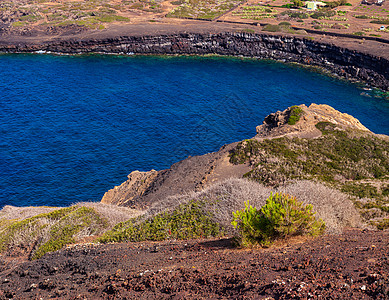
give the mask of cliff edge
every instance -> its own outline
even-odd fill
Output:
[[[170,196],[202,190],[211,184],[230,178],[241,178],[253,169],[253,165],[247,161],[240,163],[234,163],[231,158],[239,143],[233,143],[222,147],[219,151],[195,157],[190,157],[173,165],[167,170],[143,172],[134,171],[128,176],[128,180],[105,193],[102,199],[103,203],[144,209],[156,201]],[[296,106],[268,115],[260,126],[256,128],[257,133],[252,140],[259,141],[266,139],[285,138],[292,138],[315,139],[320,137],[324,134],[316,125],[321,122],[327,122],[335,125],[338,130],[353,130],[373,136],[373,134],[355,118],[345,113],[342,113],[327,105],[312,104],[308,107],[304,105]],[[294,125],[291,121],[296,110],[301,113]]]

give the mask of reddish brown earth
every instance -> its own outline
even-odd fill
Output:
[[[389,299],[389,233],[368,231],[349,230],[342,235],[336,236],[325,236],[315,239],[297,240],[267,249],[252,249],[246,250],[234,248],[229,239],[213,240],[173,241],[157,243],[129,243],[102,245],[79,245],[54,253],[48,254],[36,261],[22,263],[9,269],[13,264],[9,261],[0,263],[0,299],[12,298],[19,299],[214,299]]]

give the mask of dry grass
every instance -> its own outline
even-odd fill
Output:
[[[140,211],[132,209],[99,203],[89,202],[78,203],[68,208],[44,207],[21,207],[5,206],[0,212],[0,250],[4,252],[14,248],[26,248],[31,250],[33,257],[37,258],[49,251],[55,251],[70,243],[76,242],[89,237],[97,237],[111,229],[117,224],[131,219],[135,220],[143,220],[153,217],[162,212],[172,211],[182,204],[186,204],[192,201],[203,203],[202,209],[212,214],[212,220],[222,226],[227,235],[236,234],[231,224],[233,212],[244,208],[244,202],[249,201],[251,205],[258,208],[264,205],[271,192],[283,192],[294,196],[299,200],[313,205],[313,209],[317,212],[317,217],[322,219],[326,224],[326,233],[333,234],[342,232],[345,227],[364,227],[361,218],[348,195],[319,183],[308,181],[297,181],[274,190],[257,182],[245,179],[228,179],[228,180],[215,184],[202,191],[169,197],[156,203],[148,211]],[[143,218],[137,218],[143,214]]]
[[[306,204],[312,204],[314,209],[317,213],[317,217],[321,218],[326,223],[327,233],[341,233],[345,227],[358,227],[356,228],[364,227],[360,215],[354,206],[349,196],[337,190],[315,182],[305,180],[307,181],[299,181],[278,189],[278,191],[287,193],[295,196],[298,200],[302,201]]]
[[[126,221],[132,218],[135,218],[145,213],[146,212],[142,211],[125,207],[121,207],[114,205],[104,204],[100,202],[82,202],[75,204],[82,207],[93,208],[100,216],[106,219],[110,226],[112,227],[118,223]]]
[[[17,253],[22,249],[26,249],[29,253],[29,257],[38,258],[48,252],[60,249],[68,244],[82,241],[86,239],[92,240],[101,235],[118,223],[139,216],[143,212],[132,209],[99,203],[83,202],[71,206],[66,208],[54,207],[21,207],[5,206],[0,212],[0,252],[13,252]]]
[[[144,213],[142,211],[114,205],[105,204],[98,202],[81,202],[73,204],[82,207],[93,208],[99,215],[107,220],[109,224],[113,226],[116,224],[138,216]],[[34,206],[26,207],[17,207],[9,205],[5,205],[0,211],[0,221],[10,220],[17,220],[19,221],[33,217],[40,214],[48,213],[62,208],[60,207],[52,207],[42,206],[32,207]]]
[[[43,213],[48,213],[58,209],[60,209],[60,207],[50,207],[44,206],[32,207],[34,206],[26,207],[17,207],[9,205],[5,205],[1,211],[0,209],[0,220],[23,220],[37,215]]]
[[[299,200],[313,205],[313,209],[317,212],[317,217],[322,219],[326,224],[326,232],[330,234],[338,233],[342,232],[345,227],[363,227],[362,221],[358,212],[354,206],[349,196],[339,191],[311,181],[297,181],[293,183],[275,190],[253,181],[245,179],[229,179],[223,182],[215,184],[200,192],[174,196],[168,198],[153,205],[145,214],[150,217],[162,211],[168,211],[180,204],[188,203],[191,200],[200,201],[206,203],[206,210],[211,211],[216,222],[220,224],[226,229],[228,233],[233,233],[234,231],[231,225],[232,217],[232,212],[244,208],[244,202],[249,201],[252,206],[257,207],[263,206],[272,191],[277,192],[284,192],[294,196]]]

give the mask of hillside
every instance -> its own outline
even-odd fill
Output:
[[[302,297],[389,299],[388,229],[389,225],[389,137],[372,133],[355,118],[325,105],[312,104],[308,107],[304,105],[294,106],[267,116],[253,138],[223,146],[220,151],[186,159],[166,170],[143,172],[133,171],[123,184],[107,192],[100,203],[79,203],[67,208],[43,207],[31,207],[21,208],[6,206],[0,212],[0,299],[22,299],[44,297],[71,299],[96,297],[109,299],[142,298],[197,299],[201,298],[298,299]],[[325,234],[319,237],[299,236],[284,239],[276,238],[272,247],[243,249],[236,247],[239,233],[232,225],[233,213],[245,207],[245,201],[258,208],[263,207],[273,191],[295,196],[302,203],[312,205],[316,220],[321,219],[325,224]]]
[[[197,157],[191,157],[175,164],[169,170],[142,172],[134,171],[128,177],[127,181],[106,193],[102,199],[103,203],[139,208],[144,208],[161,199],[178,194],[201,190],[211,185],[229,178],[249,178],[271,187],[286,185],[294,180],[311,180],[320,182],[350,195],[364,217],[370,219],[382,228],[386,228],[389,206],[389,152],[389,140],[387,136],[373,134],[357,120],[349,115],[343,114],[328,106],[312,104],[308,107],[303,105],[272,114],[266,117],[263,125],[257,127],[257,135],[251,139],[224,146],[217,152]],[[291,117],[297,110],[296,117]],[[295,125],[290,121],[295,118]]]
[[[137,24],[148,25],[162,25],[167,24],[180,25],[187,19],[202,21],[240,24],[241,28],[247,31],[254,31],[259,24],[262,31],[277,32],[302,35],[334,33],[367,38],[381,38],[388,40],[389,32],[387,28],[389,8],[388,1],[383,1],[382,5],[367,5],[360,1],[355,0],[345,1],[329,1],[326,7],[321,7],[317,10],[307,9],[303,2],[276,0],[269,2],[230,0],[204,1],[175,1],[149,0],[143,1],[135,0],[131,1],[113,0],[106,1],[98,0],[71,1],[67,0],[5,0],[0,3],[0,35],[16,35],[28,37],[72,35],[85,32],[94,32],[110,30],[114,26],[125,26]]]

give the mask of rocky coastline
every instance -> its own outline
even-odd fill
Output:
[[[218,33],[183,33],[146,35],[142,36],[136,35],[130,35],[100,38],[66,39],[58,41],[50,41],[35,43],[4,41],[0,42],[0,53],[29,53],[33,52],[44,53],[83,54],[94,53],[134,55],[207,55],[211,54],[218,55],[247,57],[276,60],[284,62],[297,63],[304,65],[321,68],[339,77],[352,81],[360,81],[377,88],[389,91],[389,61],[386,57],[382,57],[350,49],[326,42],[304,37],[276,35],[261,33],[229,32],[222,32]]]
[[[356,119],[329,106],[312,104],[296,106],[268,115],[258,127],[254,138],[222,147],[220,151],[186,159],[163,171],[132,172],[126,182],[106,193],[104,203],[83,203],[67,208],[40,207],[18,208],[9,206],[0,211],[0,233],[7,233],[0,240],[0,299],[36,299],[40,298],[79,299],[205,299],[213,298],[282,299],[332,298],[343,299],[389,299],[388,230],[376,230],[362,223],[362,219],[377,222],[377,217],[388,221],[387,204],[378,209],[379,202],[369,202],[364,208],[361,200],[352,202],[350,196],[314,181],[299,181],[283,188],[300,199],[308,199],[325,220],[327,228],[338,229],[320,237],[297,236],[284,240],[280,239],[270,248],[237,249],[230,235],[194,239],[138,240],[118,240],[114,243],[101,242],[95,239],[108,230],[121,230],[140,215],[150,221],[160,211],[166,212],[190,199],[206,203],[211,199],[217,199],[213,217],[221,223],[231,225],[229,218],[248,198],[253,204],[274,188],[241,178],[248,171],[257,166],[256,155],[267,164],[283,165],[280,156],[265,157],[265,148],[260,149],[260,143],[269,146],[284,139],[290,144],[300,140],[300,147],[323,140],[336,142],[332,148],[342,151],[352,148],[358,152],[366,151],[367,164],[360,160],[359,170],[369,171],[372,165],[387,166],[380,178],[364,178],[363,187],[368,182],[379,185],[381,192],[389,190],[387,145],[389,137],[372,133]],[[348,169],[357,170],[352,163],[357,153],[350,151],[351,158],[338,165],[336,181],[359,181],[346,178]],[[288,165],[293,163],[292,152],[278,144],[278,150],[288,155]],[[290,118],[300,108],[301,113],[295,124],[290,124]],[[327,150],[321,147],[314,157],[316,163],[320,163],[320,154]],[[304,151],[305,157],[299,156],[307,167],[309,162],[308,151]],[[40,257],[34,259],[35,248],[44,249]],[[389,200],[383,192],[380,200]],[[363,141],[363,149],[358,146],[357,141]],[[336,160],[335,151],[330,157]],[[69,228],[74,236],[68,236]]]

